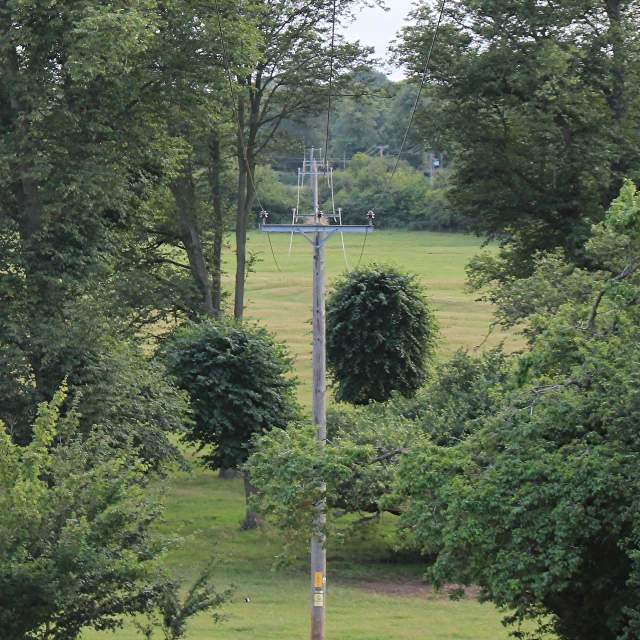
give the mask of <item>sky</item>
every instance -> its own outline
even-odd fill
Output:
[[[343,31],[348,41],[360,40],[361,44],[375,46],[376,57],[385,58],[387,54],[387,48],[390,41],[394,39],[397,32],[405,23],[405,19],[411,8],[414,0],[386,0],[386,5],[390,10],[386,12],[378,7],[365,9],[358,13],[355,22],[347,26]],[[390,68],[387,70],[392,72],[390,76],[391,80],[401,80],[404,76],[401,68]]]

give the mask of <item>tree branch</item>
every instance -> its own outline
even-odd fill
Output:
[[[409,449],[403,448],[392,450],[384,453],[369,461],[370,462],[355,461],[355,464],[364,467],[374,463],[382,461],[404,452]]]

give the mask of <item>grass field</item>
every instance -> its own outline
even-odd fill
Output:
[[[472,256],[480,250],[480,240],[468,235],[421,232],[400,232],[382,231],[368,236],[362,263],[379,262],[391,262],[418,274],[430,297],[442,328],[443,339],[440,346],[440,353],[443,358],[462,346],[472,349],[481,344],[489,329],[492,319],[490,306],[464,291],[465,265]],[[312,271],[312,248],[304,238],[297,236],[293,238],[291,254],[289,259],[290,235],[270,234],[275,255],[282,272],[276,267],[266,235],[254,231],[249,238],[249,250],[259,255],[260,260],[255,273],[250,274],[247,285],[247,316],[257,319],[274,331],[296,357],[298,375],[302,384],[300,394],[303,404],[308,405],[311,374],[311,341],[310,332]],[[346,269],[340,237],[334,236],[326,246],[326,268],[328,285]],[[358,235],[345,234],[344,239],[347,257],[351,267],[357,264],[364,240]],[[514,349],[522,343],[516,338],[497,331],[485,342],[484,348],[490,348],[505,338],[507,349]]]
[[[279,538],[269,532],[239,533],[239,524],[243,517],[243,490],[241,481],[221,481],[211,472],[200,472],[193,476],[179,474],[173,481],[173,487],[166,500],[166,521],[162,528],[168,532],[178,531],[183,535],[191,537],[182,549],[171,554],[167,562],[174,573],[190,577],[195,574],[197,565],[204,562],[216,551],[223,559],[215,581],[221,589],[234,583],[237,588],[234,602],[224,608],[229,619],[217,626],[209,616],[201,616],[192,623],[188,638],[194,640],[301,640],[309,638],[309,582],[306,559],[278,573],[271,572],[273,560],[280,550]],[[419,581],[425,565],[400,564],[391,548],[391,526],[385,521],[365,526],[359,537],[342,547],[328,547],[327,640],[507,640],[507,633],[500,623],[501,615],[492,605],[482,605],[470,598],[454,603],[443,595],[422,595]],[[115,634],[86,632],[83,640],[134,640],[137,636],[130,626]]]
[[[309,637],[309,581],[306,557],[293,567],[275,574],[270,570],[282,544],[274,532],[239,533],[239,526],[245,510],[241,481],[221,481],[211,472],[199,470],[193,474],[179,473],[171,481],[166,503],[166,521],[161,527],[168,532],[178,532],[188,538],[184,546],[170,555],[167,562],[173,573],[193,578],[199,565],[216,552],[223,559],[215,580],[221,589],[233,583],[237,588],[235,601],[226,607],[228,620],[217,626],[208,615],[194,620],[188,637],[194,640],[301,640]],[[509,636],[500,623],[502,614],[490,605],[480,605],[470,597],[454,603],[445,596],[429,594],[421,581],[425,565],[406,563],[393,549],[392,517],[359,528],[357,538],[342,546],[328,546],[327,640],[505,640]],[[467,236],[426,233],[376,233],[368,240],[363,262],[390,261],[418,273],[427,288],[443,328],[442,358],[462,345],[472,348],[481,343],[491,321],[490,309],[464,293],[464,265],[479,248],[479,240]],[[273,248],[284,272],[277,271],[265,236],[254,232],[250,239],[250,249],[263,259],[248,279],[248,316],[258,319],[276,333],[296,356],[298,374],[302,381],[301,400],[308,406],[310,367],[311,248],[304,239],[295,237],[291,257],[288,261],[289,237],[272,236]],[[340,239],[335,237],[327,249],[327,273],[329,280],[345,269]],[[131,626],[114,634],[85,633],[84,640],[132,640],[137,637]],[[350,263],[357,262],[363,239],[344,236]],[[505,335],[493,335],[486,344],[493,345]],[[517,341],[509,337],[509,346],[517,346]]]

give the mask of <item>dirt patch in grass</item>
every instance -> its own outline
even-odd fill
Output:
[[[396,582],[378,581],[363,582],[358,585],[362,589],[382,594],[400,597],[426,597],[432,595],[434,592],[433,586],[427,582],[419,581]],[[446,584],[439,593],[442,595],[447,595],[451,592],[458,589],[460,585],[454,584]],[[465,587],[465,595],[472,597],[476,597],[480,591],[476,586]]]

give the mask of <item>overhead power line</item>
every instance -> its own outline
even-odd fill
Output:
[[[378,198],[372,210],[375,213],[380,203],[386,194],[396,173],[408,139],[417,111],[424,86],[426,82],[433,53],[445,10],[446,0],[442,0],[436,25],[433,37],[428,54],[415,102],[399,153],[396,160],[394,168],[389,178],[383,191]],[[365,249],[367,238],[366,234],[364,238],[362,251],[356,269],[359,267]]]

